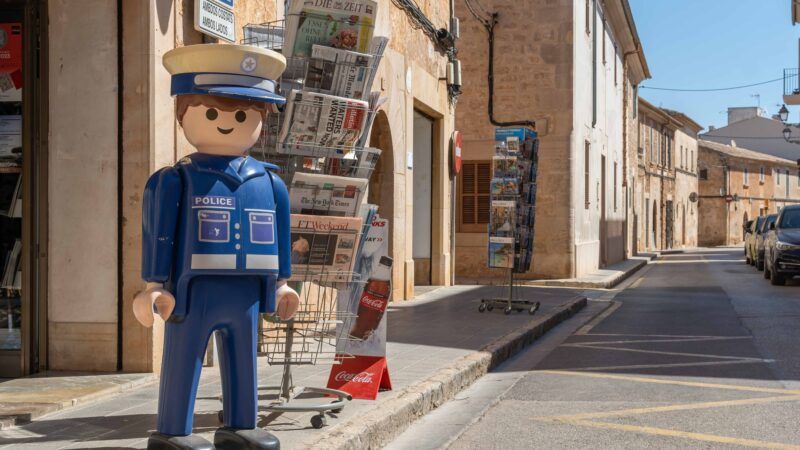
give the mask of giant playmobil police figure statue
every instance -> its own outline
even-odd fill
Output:
[[[274,81],[284,71],[286,60],[275,52],[249,46],[205,44],[177,48],[163,55],[163,63],[172,76],[172,94],[177,96],[177,116],[189,141],[198,151],[151,175],[145,189],[143,205],[143,275],[148,287],[134,298],[135,317],[146,327],[153,324],[155,312],[166,320],[159,400],[157,431],[149,439],[148,448],[184,449],[278,449],[278,438],[257,427],[256,335],[259,313],[276,313],[283,319],[289,319],[297,309],[298,297],[284,282],[291,276],[289,199],[286,186],[271,170],[276,168],[244,155],[259,137],[266,110],[286,101],[274,92]],[[207,342],[214,331],[219,332],[224,426],[216,431],[213,444],[191,433],[195,397]]]

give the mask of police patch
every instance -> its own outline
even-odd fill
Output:
[[[209,207],[214,208],[235,209],[235,197],[221,196],[192,196],[192,208],[198,208],[202,207],[207,208]]]

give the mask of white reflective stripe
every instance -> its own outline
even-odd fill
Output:
[[[191,265],[191,269],[195,270],[210,269],[236,269],[236,254],[192,254]]]
[[[259,255],[248,254],[246,257],[246,269],[260,269],[279,270],[279,259],[277,255]]]
[[[195,85],[227,85],[256,88],[266,90],[270,92],[274,92],[274,82],[263,78],[243,75],[231,74],[225,74],[207,73],[205,74],[199,74],[195,76],[194,81]]]

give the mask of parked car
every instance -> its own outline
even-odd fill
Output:
[[[777,214],[772,214],[765,216],[764,220],[756,236],[755,252],[756,258],[755,265],[758,270],[764,270],[764,245],[766,233],[770,230],[770,225],[777,219]]]
[[[744,250],[747,264],[751,265],[755,265],[756,261],[756,240],[757,230],[759,230],[764,221],[765,216],[760,216],[755,219],[747,222],[745,229],[745,237],[744,242],[745,246]]]
[[[765,275],[769,277],[772,285],[784,285],[786,280],[800,274],[800,205],[791,205],[783,208],[779,214],[777,220],[770,225],[770,230],[766,237],[764,258],[765,264]]]

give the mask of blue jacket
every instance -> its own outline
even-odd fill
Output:
[[[143,202],[143,227],[142,278],[149,282],[161,282],[177,298],[173,316],[184,316],[189,310],[188,288],[192,277],[199,275],[263,275],[263,293],[260,303],[260,312],[273,312],[275,308],[275,284],[277,279],[288,279],[291,275],[290,214],[288,191],[282,180],[272,172],[276,167],[249,157],[229,157],[195,153],[178,162],[175,166],[163,168],[152,175],[146,184]]]

